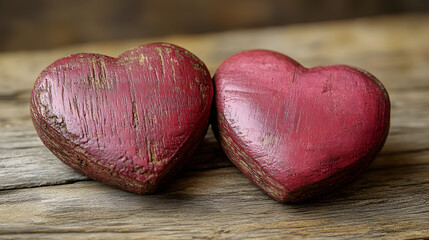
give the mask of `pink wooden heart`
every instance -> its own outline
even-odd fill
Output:
[[[382,147],[388,134],[390,114],[390,104],[388,95],[382,84],[373,76],[366,72],[342,65],[305,68],[295,61],[284,55],[275,52],[263,50],[253,50],[239,53],[225,60],[217,70],[214,77],[215,85],[216,125],[218,137],[223,149],[229,158],[243,173],[272,197],[280,202],[292,202],[301,201],[329,191],[351,180],[361,173],[373,160]]]
[[[151,193],[176,173],[190,156],[207,131],[213,93],[213,85],[207,68],[196,56],[184,49],[174,45],[163,43],[153,43],[132,49],[115,58],[97,54],[78,54],[60,59],[45,69],[38,77],[31,96],[31,113],[35,128],[43,142],[59,159],[81,173],[112,186],[140,194]]]

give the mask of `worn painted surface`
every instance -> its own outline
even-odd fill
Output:
[[[36,130],[44,143],[58,158],[76,170],[94,179],[125,190],[138,193],[150,193],[156,190],[160,184],[173,176],[181,167],[193,152],[206,133],[213,93],[213,88],[209,73],[205,65],[195,56],[186,50],[171,44],[161,43],[153,43],[132,49],[115,58],[96,54],[77,54],[58,60],[42,71],[35,84],[31,98],[31,113]]]
[[[265,50],[252,50],[239,53],[225,60],[217,70],[214,78],[216,93],[215,97],[217,126],[221,143],[225,152],[240,170],[268,194],[278,201],[300,201],[333,189],[347,182],[359,174],[375,157],[383,145],[389,129],[390,105],[388,94],[380,82],[370,74],[347,66],[341,65],[306,68],[283,54]]]

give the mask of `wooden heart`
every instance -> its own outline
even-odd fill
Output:
[[[272,51],[260,50],[243,51],[227,59],[219,66],[214,77],[215,87],[215,124],[218,137],[223,149],[231,161],[249,178],[273,198],[281,202],[292,202],[301,201],[322,194],[348,182],[360,174],[373,160],[382,147],[388,134],[390,114],[390,104],[388,95],[382,84],[373,76],[366,72],[348,66],[340,65],[305,68],[287,56]]]
[[[124,190],[141,194],[153,192],[176,173],[190,156],[207,131],[213,93],[213,87],[209,72],[203,62],[186,50],[174,45],[163,43],[153,43],[132,49],[115,58],[97,54],[78,54],[60,59],[45,69],[38,77],[31,96],[31,113],[34,125],[42,141],[57,157],[77,171],[94,179]]]

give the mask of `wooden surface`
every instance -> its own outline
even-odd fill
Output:
[[[374,18],[340,22],[300,25],[192,36],[174,36],[163,38],[80,45],[67,48],[41,51],[0,53],[0,239],[85,239],[90,238],[119,239],[159,238],[170,239],[208,238],[331,238],[364,238],[409,239],[429,237],[429,34],[429,16],[402,16]],[[227,161],[210,132],[196,155],[186,167],[164,190],[154,195],[142,196],[111,188],[88,179],[76,173],[56,159],[41,143],[32,125],[29,115],[29,96],[34,82],[39,72],[56,59],[76,52],[96,52],[114,56],[141,43],[159,40],[171,42],[186,48],[201,58],[213,73],[222,60],[242,49],[263,48],[279,51],[292,57],[306,66],[342,63],[364,68],[376,75],[385,85],[390,95],[392,104],[391,129],[385,147],[368,170],[354,182],[334,192],[303,204],[281,204],[271,199]]]

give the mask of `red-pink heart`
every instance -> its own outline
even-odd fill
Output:
[[[213,87],[209,72],[203,62],[186,50],[174,45],[163,43],[153,43],[135,48],[125,52],[117,58],[96,54],[77,54],[58,60],[44,70],[37,79],[31,97],[31,113],[35,128],[43,142],[59,159],[81,173],[112,186],[140,194],[151,193],[175,174],[190,156],[207,131],[213,93]]]
[[[373,160],[384,144],[389,129],[390,105],[388,94],[380,82],[373,76],[366,72],[347,66],[341,65],[306,68],[290,58],[279,53],[263,50],[250,50],[234,55],[223,62],[218,68],[214,77],[215,85],[216,125],[219,140],[227,156],[243,173],[272,197],[280,202],[292,202],[301,201],[322,194],[348,182],[361,173]]]

